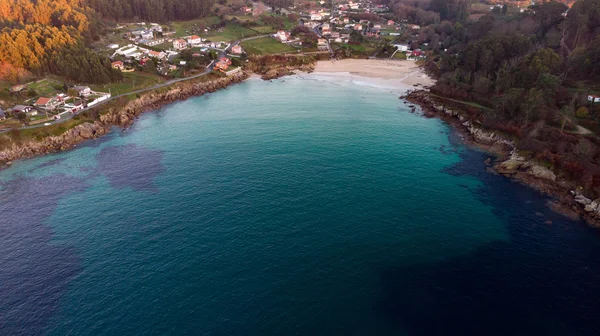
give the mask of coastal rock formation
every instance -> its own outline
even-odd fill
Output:
[[[78,125],[57,136],[49,136],[39,140],[30,140],[20,143],[14,143],[0,152],[0,166],[6,165],[15,160],[54,152],[67,150],[86,140],[99,137],[109,132],[112,127],[116,126],[125,128],[130,126],[140,114],[146,111],[155,109],[163,105],[179,100],[216,91],[232,84],[241,82],[249,76],[245,72],[240,72],[232,76],[223,77],[207,81],[198,81],[182,82],[146,93],[128,102],[123,106],[115,107],[104,110],[100,107],[96,110],[99,114],[98,120]]]
[[[426,117],[438,117],[453,125],[466,142],[497,155],[497,161],[493,166],[493,171],[535,188],[540,191],[555,198],[552,204],[552,208],[571,217],[581,217],[591,226],[600,227],[600,199],[592,200],[576,191],[576,187],[571,181],[559,178],[555,172],[533,160],[528,159],[520,155],[514,143],[497,132],[485,129],[475,120],[470,120],[468,116],[456,110],[449,109],[426,91],[419,90],[411,92],[404,97],[408,102],[420,105]]]
[[[268,80],[294,74],[294,71],[311,72],[315,69],[315,64],[318,55],[311,56],[295,55],[267,55],[265,56],[254,56],[249,59],[248,68],[255,73],[261,75],[262,80]]]

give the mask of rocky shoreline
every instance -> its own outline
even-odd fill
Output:
[[[446,108],[445,104],[425,90],[416,90],[400,98],[407,102],[420,106],[424,116],[431,118],[439,118],[453,126],[466,144],[483,150],[493,155],[494,159],[489,159],[485,162],[490,172],[500,174],[526,185],[536,189],[552,198],[548,205],[552,209],[573,219],[582,219],[592,227],[600,228],[600,199],[593,200],[580,193],[576,185],[572,182],[563,178],[558,174],[534,161],[520,155],[513,141],[496,131],[486,129],[475,120],[471,120],[467,114],[457,109]],[[412,106],[413,112],[417,108]]]
[[[145,93],[133,100],[129,101],[123,106],[109,108],[105,110],[100,110],[98,120],[75,126],[64,133],[56,136],[49,136],[40,140],[31,140],[21,143],[14,143],[8,148],[0,151],[0,167],[10,165],[13,161],[70,149],[87,140],[97,138],[110,132],[111,128],[115,126],[125,128],[129,127],[139,115],[147,111],[156,109],[164,105],[193,96],[198,96],[225,88],[233,84],[243,81],[250,76],[244,72],[240,72],[231,76],[223,77],[208,81],[199,81],[181,82],[175,85]]]

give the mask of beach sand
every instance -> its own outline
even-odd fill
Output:
[[[355,81],[362,81],[396,91],[405,91],[409,89],[427,87],[434,84],[434,80],[429,77],[414,61],[404,60],[384,60],[362,59],[343,59],[345,60],[323,61],[318,61],[313,74],[326,76],[333,75]]]

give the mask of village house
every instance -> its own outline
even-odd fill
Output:
[[[165,56],[166,56],[164,52],[154,51],[152,51],[152,50],[148,52],[148,56],[151,57],[153,57],[159,59],[159,60],[165,58]]]
[[[387,23],[387,25],[391,25],[390,26],[395,24],[396,23],[392,20],[388,20]]]
[[[79,96],[81,96],[85,97],[90,95],[93,93],[89,86],[75,86],[74,89],[77,92]]]
[[[112,68],[117,69],[121,71],[123,71],[124,67],[124,63],[121,61],[115,61],[111,63]]]
[[[151,30],[144,30],[140,36],[143,39],[153,39],[154,37],[153,31]]]
[[[335,32],[331,32],[330,37],[334,39],[340,38],[340,32],[334,31]]]
[[[0,120],[4,120],[6,119],[6,115],[5,111],[1,108],[0,109]]]
[[[345,24],[349,24],[350,22],[350,21],[349,17],[344,17],[343,19],[343,23]]]
[[[26,87],[25,85],[17,85],[10,87],[9,91],[11,92],[9,93],[18,93],[23,91],[27,88]]]
[[[196,35],[191,35],[193,36],[188,37],[187,42],[190,44],[194,45],[202,43],[202,38]]]
[[[317,49],[320,50],[328,50],[328,47],[327,40],[322,38],[319,38],[317,41]]]
[[[240,45],[236,45],[231,48],[231,52],[234,54],[242,54],[243,51]]]
[[[414,59],[423,57],[423,53],[421,49],[414,49],[416,50],[408,51],[406,52],[407,58],[410,59]]]
[[[286,43],[290,38],[291,37],[290,33],[283,30],[279,30],[275,35],[274,38],[283,43]]]
[[[187,43],[185,40],[181,39],[177,39],[173,41],[173,45],[174,49],[179,50],[184,49],[187,47]]]
[[[231,64],[231,60],[229,58],[223,57],[215,64],[214,69],[223,72],[225,72]]]
[[[245,14],[247,14],[252,12],[252,8],[245,6],[241,8],[241,12]]]
[[[310,17],[312,21],[321,21],[323,18],[321,14],[317,13],[315,14],[311,14],[311,16]]]
[[[19,105],[17,105],[12,108],[13,115],[14,114],[23,112],[24,113],[29,113],[33,110],[35,112],[31,115],[37,115],[37,111],[36,111],[32,109],[34,108],[30,106]]]
[[[153,46],[164,43],[167,40],[163,38],[158,38],[160,39],[153,39],[149,40],[143,39],[145,40],[140,40],[139,43],[142,44],[149,46]]]
[[[56,99],[52,98],[40,97],[34,104],[34,106],[38,108],[46,111],[50,111],[56,109],[56,108],[60,103],[61,102]]]
[[[588,101],[589,101],[593,103],[600,103],[600,96],[596,95],[588,95]]]
[[[358,23],[359,24],[355,24],[353,27],[354,30],[359,31],[363,29],[363,28],[362,24]]]
[[[404,52],[408,51],[409,46],[407,45],[409,44],[394,44],[394,45],[397,49],[399,51]]]

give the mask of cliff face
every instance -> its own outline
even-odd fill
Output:
[[[425,91],[416,91],[409,94],[405,97],[407,101],[420,105],[426,117],[436,117],[442,119],[455,127],[466,142],[495,154],[497,159],[493,166],[493,172],[509,177],[534,188],[545,194],[553,196],[554,200],[548,205],[555,210],[573,218],[582,218],[592,226],[600,228],[600,199],[592,200],[586,197],[578,191],[577,187],[573,182],[563,178],[553,171],[539,164],[520,155],[513,141],[494,131],[485,129],[458,111],[449,109],[432,97]]]
[[[175,101],[216,91],[232,84],[241,82],[249,76],[245,73],[241,72],[229,77],[224,77],[205,82],[181,82],[168,87],[143,94],[138,98],[128,102],[125,106],[109,109],[101,114],[94,123],[87,122],[77,126],[57,136],[50,136],[40,140],[29,140],[18,144],[14,143],[8,148],[0,151],[0,166],[8,164],[15,160],[69,149],[86,140],[96,138],[108,133],[113,126],[126,128],[130,126],[141,113],[151,110]]]

